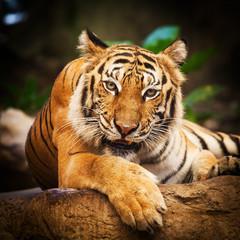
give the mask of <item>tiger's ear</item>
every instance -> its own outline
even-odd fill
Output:
[[[79,44],[78,49],[80,49],[82,51],[91,55],[97,53],[98,53],[102,51],[108,47],[108,45],[106,44],[101,40],[97,37],[97,35],[92,32],[87,28],[85,28],[85,29],[81,34],[79,37]]]
[[[163,53],[171,58],[177,65],[181,66],[185,61],[187,57],[188,53],[187,43],[185,39],[179,39],[175,41],[172,44],[164,50]]]

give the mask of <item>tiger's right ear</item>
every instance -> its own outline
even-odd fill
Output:
[[[109,46],[106,44],[101,40],[97,37],[97,35],[92,32],[87,28],[85,28],[85,29],[81,34],[79,38],[79,44],[78,49],[79,49],[83,52],[88,54],[93,55],[97,53],[101,52]]]

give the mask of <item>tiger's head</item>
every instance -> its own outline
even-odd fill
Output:
[[[79,84],[71,99],[69,119],[72,123],[74,129],[76,133],[84,142],[105,153],[120,155],[124,156],[137,151],[142,148],[146,148],[151,149],[167,140],[181,124],[182,116],[181,84],[185,79],[179,68],[183,63],[187,56],[186,42],[183,40],[177,40],[162,52],[155,54],[136,45],[129,45],[123,44],[108,46],[103,42],[92,32],[87,29],[80,35],[80,45],[79,47],[84,54],[85,61],[81,70],[82,74],[79,81]]]

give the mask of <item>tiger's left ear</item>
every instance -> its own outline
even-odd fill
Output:
[[[179,66],[181,66],[185,61],[187,57],[188,53],[187,43],[185,39],[179,39],[175,41],[172,44],[164,50],[163,53],[164,54],[168,56]]]
[[[87,28],[85,28],[85,29],[81,34],[79,38],[79,44],[78,49],[80,49],[82,51],[91,55],[98,53],[102,51],[108,47],[108,45],[106,44],[101,40],[97,37],[97,35],[92,32]]]

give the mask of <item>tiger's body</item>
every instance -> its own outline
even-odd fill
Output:
[[[156,183],[179,183],[196,181],[227,173],[234,173],[239,174],[239,160],[228,155],[240,155],[240,136],[215,133],[183,119],[181,84],[185,78],[179,70],[179,65],[184,62],[187,55],[186,45],[183,40],[178,40],[161,53],[155,54],[137,46],[129,45],[117,45],[108,47],[89,30],[85,30],[80,37],[81,47],[86,53],[83,57],[75,60],[68,64],[59,75],[54,84],[50,97],[41,110],[29,132],[26,144],[26,153],[30,167],[36,179],[43,189],[55,187],[67,187],[96,189],[107,195],[119,214],[123,222],[137,229],[150,231],[154,228],[162,225],[162,214],[167,210],[166,206]]]

